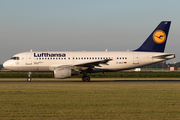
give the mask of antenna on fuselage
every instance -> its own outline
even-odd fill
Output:
[[[31,49],[30,51],[31,53],[33,49]]]
[[[107,49],[104,51],[107,52],[109,50]]]

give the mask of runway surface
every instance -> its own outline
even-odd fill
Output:
[[[0,84],[96,84],[107,83],[105,84],[113,83],[117,84],[126,83],[180,83],[180,80],[114,80],[106,81],[108,80],[104,81],[103,80],[97,81],[84,82],[80,81],[46,81],[48,80],[42,81],[44,80],[38,81],[33,81],[29,82],[20,80],[18,81],[19,80],[13,81],[8,81],[2,80],[1,79]]]

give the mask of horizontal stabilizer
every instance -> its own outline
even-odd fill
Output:
[[[163,59],[167,60],[170,59],[175,58],[175,54],[158,54],[160,55],[155,55],[151,57],[154,59]]]

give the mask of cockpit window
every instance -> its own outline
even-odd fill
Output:
[[[9,59],[14,60],[19,60],[19,57],[12,57]]]

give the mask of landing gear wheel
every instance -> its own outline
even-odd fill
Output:
[[[86,82],[90,82],[90,77],[86,76],[83,76],[82,79],[82,81]]]
[[[28,82],[31,82],[31,78],[29,76],[27,79]]]
[[[31,82],[31,74],[33,73],[29,72],[28,74],[27,81],[30,82]]]

